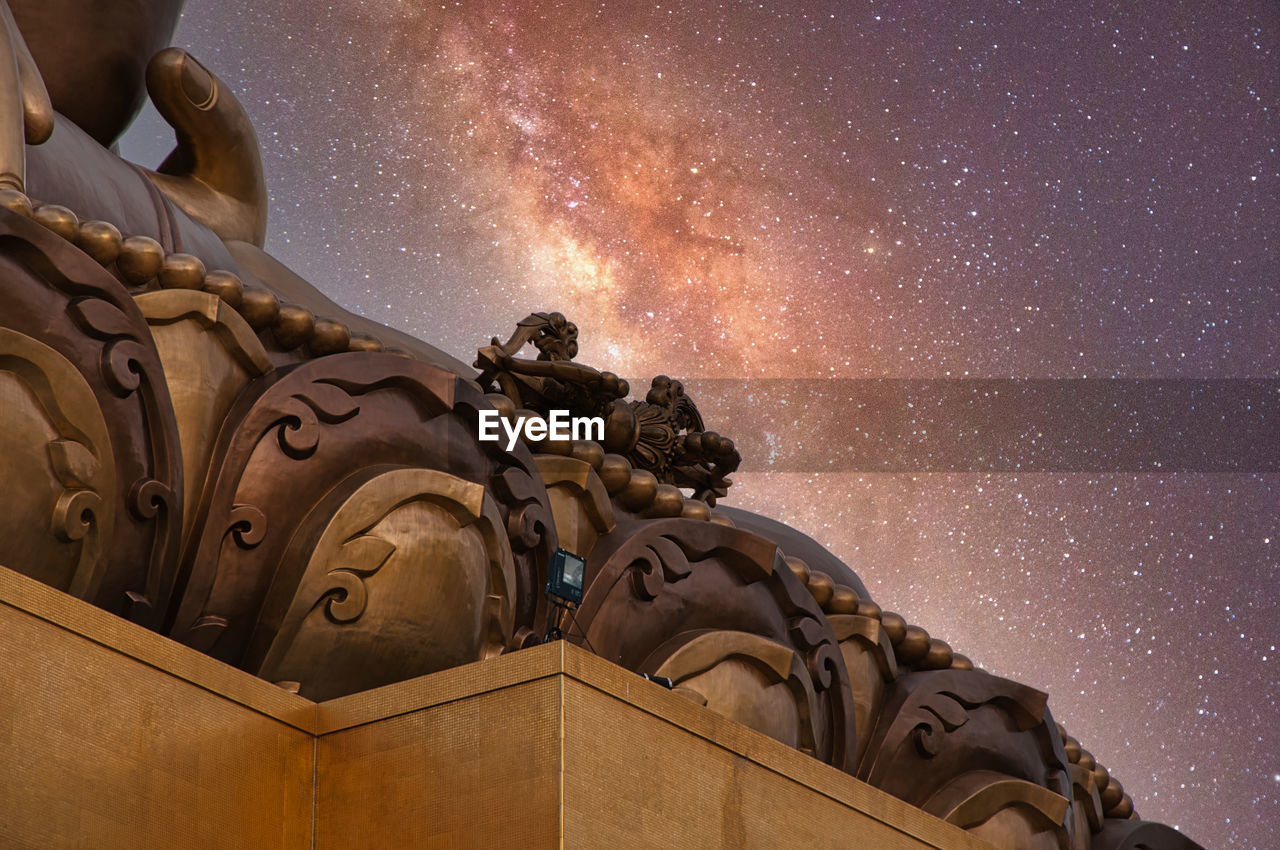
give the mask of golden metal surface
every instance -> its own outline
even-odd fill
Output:
[[[123,237],[118,228],[109,222],[92,221],[80,222],[75,239],[77,245],[101,265],[108,266],[116,261],[123,247]]]
[[[174,127],[179,143],[157,172],[147,174],[172,202],[225,240],[242,240],[261,247],[266,235],[267,197],[258,142],[251,122],[228,88],[191,56],[179,48],[166,48],[151,58],[146,75],[147,90],[158,112]]]
[[[170,289],[142,294],[134,298],[150,328],[160,356],[173,405],[181,442],[186,505],[198,505],[217,434],[234,400],[251,379],[266,373],[272,366],[260,342],[246,322],[216,295],[187,289]],[[185,548],[196,514],[189,510],[184,518],[182,544]]]
[[[53,130],[53,109],[41,75],[13,16],[6,0],[0,0],[0,117],[0,187],[24,191],[26,175],[25,145],[43,143]]]
[[[32,218],[39,223],[68,241],[74,241],[78,235],[79,227],[78,218],[73,211],[68,208],[54,204],[42,204],[33,211]]]
[[[612,530],[616,523],[611,503],[604,485],[590,463],[576,458],[544,454],[534,456],[548,492],[559,541],[563,547],[585,558],[591,553],[599,536]]]
[[[82,0],[7,0],[40,76],[34,78],[48,91],[47,99],[60,117],[74,123],[103,148],[110,147],[135,116],[143,101],[143,71],[150,56],[170,42],[184,0],[121,0],[87,3]],[[28,76],[24,67],[24,86]]]
[[[110,545],[116,502],[114,497],[115,471],[106,422],[92,391],[75,367],[55,350],[26,335],[0,327],[0,481],[8,482],[0,492],[0,559],[28,566],[34,578],[80,597],[90,597],[97,591],[105,549]]]
[[[946,820],[1004,847],[1015,847],[1030,850],[1058,850],[1061,846],[1057,828],[1063,824],[1069,813],[1069,801],[1043,787],[1023,780],[1011,779],[998,774],[975,771],[954,781],[940,791],[929,802],[928,808]],[[1073,846],[1088,848],[1086,831]]]
[[[894,653],[887,634],[879,621],[871,618],[854,615],[834,615],[829,618],[840,646],[843,659],[849,672],[858,738],[858,750],[860,757],[865,751],[888,684],[898,675]]]
[[[802,660],[790,646],[751,633],[728,630],[711,630],[694,636],[670,652],[657,670],[657,675],[671,679],[678,686],[697,695],[696,701],[714,711],[793,747],[804,747],[813,752],[815,735],[810,719],[817,714],[812,682]]]
[[[117,261],[119,270],[127,282],[133,285],[141,285],[155,277],[161,270],[164,260],[164,249],[156,240],[146,236],[133,235],[123,239]]]
[[[270,681],[299,681],[302,696],[324,699],[476,661],[503,651],[513,631],[514,564],[499,510],[483,486],[436,470],[400,469],[385,472],[362,484],[333,514],[316,543],[306,538],[302,546],[286,555],[279,582],[283,584],[295,562],[306,562],[296,587],[273,588],[258,628],[271,639],[257,673]],[[290,602],[282,617],[275,616],[271,599]],[[420,612],[434,609],[434,616],[424,621]]]

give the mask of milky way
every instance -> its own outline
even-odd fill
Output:
[[[1275,236],[1280,180],[1274,119],[1280,104],[1277,5],[1262,0],[1112,8],[1086,3],[446,3],[191,0],[176,38],[236,90],[258,129],[273,202],[267,248],[343,305],[421,336],[462,358],[533,310],[561,309],[582,327],[582,361],[641,380],[658,373],[698,379],[1037,378],[1280,378],[1280,254]],[[1207,846],[1280,847],[1278,476],[1272,467],[1212,475],[1174,462],[1156,470],[1051,468],[1033,473],[946,468],[888,475],[841,464],[772,469],[769,457],[750,458],[729,500],[788,521],[829,546],[859,572],[874,597],[992,670],[1047,689],[1054,714],[1122,780],[1142,815],[1176,824]],[[724,422],[706,405],[708,425],[730,434],[812,442],[834,417],[821,397],[782,394]],[[124,155],[153,166],[172,140],[149,112],[124,141]],[[856,410],[834,413],[855,434]]]

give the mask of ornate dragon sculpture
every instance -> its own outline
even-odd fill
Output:
[[[518,409],[546,416],[551,409],[565,409],[576,415],[599,416],[606,420],[603,449],[626,457],[634,467],[652,472],[660,482],[693,491],[693,497],[714,507],[718,498],[725,496],[731,483],[728,477],[742,461],[731,440],[707,429],[692,398],[685,393],[683,384],[664,375],[655,377],[644,401],[625,401],[630,384],[613,373],[572,362],[577,353],[577,326],[558,312],[535,313],[520,322],[507,343],[500,345],[497,337],[478,351],[475,367],[482,371],[476,381],[483,387],[495,386]],[[540,351],[536,360],[519,359],[515,355],[530,341]]]

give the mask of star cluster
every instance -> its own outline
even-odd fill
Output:
[[[462,358],[533,310],[559,309],[582,327],[582,361],[640,379],[660,373],[695,379],[1280,378],[1280,165],[1274,121],[1280,102],[1280,10],[1267,0],[1145,5],[1068,2],[483,2],[419,4],[378,0],[191,0],[176,38],[234,89],[258,129],[272,201],[267,248],[344,306],[418,335]],[[1275,468],[1213,474],[1182,469],[1004,472],[943,469],[898,473],[786,468],[748,460],[730,499],[804,529],[853,565],[876,598],[991,669],[1048,690],[1054,715],[1121,778],[1142,815],[1178,825],[1207,846],[1280,845],[1278,484]],[[121,147],[128,158],[155,166],[173,141],[154,113],[145,113]],[[768,415],[791,422],[790,440],[833,418],[817,398]],[[766,417],[723,420],[706,407],[708,425],[731,435],[758,432]]]

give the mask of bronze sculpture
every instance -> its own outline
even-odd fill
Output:
[[[550,553],[561,545],[587,558],[586,593],[570,636],[629,670],[668,677],[679,693],[1006,847],[1193,847],[1175,831],[1138,820],[1121,784],[1052,719],[1043,692],[984,673],[945,643],[874,603],[854,572],[794,529],[718,505],[740,460],[732,441],[710,430],[678,380],[656,377],[644,401],[626,402],[630,387],[615,374],[575,363],[577,327],[557,313],[532,313],[509,340],[480,348],[475,370],[431,346],[342,311],[261,249],[266,223],[265,187],[253,129],[226,87],[187,54],[166,45],[181,3],[156,0],[115,21],[140,32],[103,29],[85,45],[60,45],[50,29],[61,9],[27,1],[0,3],[8,70],[0,76],[5,126],[0,141],[0,266],[5,274],[0,349],[5,500],[0,563],[315,700],[342,695],[527,647],[544,633],[548,611],[541,590]],[[506,449],[476,440],[479,410],[529,417],[561,406],[606,417],[604,441],[539,441]],[[140,103],[144,66],[146,88],[179,137],[179,147],[157,174],[136,169],[108,149]],[[105,63],[99,52],[128,55],[117,76],[91,74],[77,63]],[[537,360],[517,356],[532,341]]]

